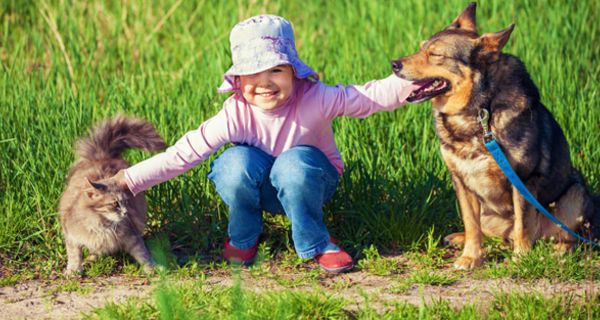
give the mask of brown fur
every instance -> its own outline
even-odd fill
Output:
[[[515,57],[501,52],[515,25],[499,32],[477,35],[474,3],[466,8],[447,28],[422,43],[419,52],[392,62],[395,75],[424,85],[414,96],[408,97],[414,101],[432,100],[436,128],[441,144],[441,154],[451,174],[466,232],[449,235],[446,239],[451,243],[464,245],[464,251],[455,264],[456,268],[469,269],[481,265],[484,257],[482,239],[484,235],[498,237],[513,243],[515,254],[528,252],[536,240],[544,238],[557,240],[557,250],[569,250],[577,241],[535,210],[508,181],[485,147],[483,141],[483,128],[476,118],[481,109],[489,110],[490,116],[490,127],[512,166],[531,192],[565,224],[588,237],[592,228],[594,237],[598,237],[600,209],[586,188],[583,178],[571,164],[567,142],[560,128],[550,113],[540,101],[539,94],[522,63]]]
[[[147,269],[151,269],[153,261],[144,243],[142,236],[145,225],[147,208],[143,193],[133,196],[129,191],[111,183],[102,183],[103,179],[111,177],[120,170],[128,167],[128,163],[121,158],[121,153],[128,148],[142,148],[148,150],[160,150],[165,148],[165,143],[151,125],[144,121],[120,116],[96,126],[89,137],[81,139],[77,142],[77,153],[80,158],[73,164],[67,179],[67,186],[61,198],[59,206],[61,227],[65,238],[68,258],[67,274],[79,273],[83,272],[82,258],[82,247],[88,247],[91,261],[99,255],[110,254],[120,250],[128,252]]]

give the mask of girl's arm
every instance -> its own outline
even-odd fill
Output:
[[[223,145],[229,141],[229,135],[227,123],[227,114],[224,109],[214,117],[201,124],[198,129],[188,132],[173,145],[164,152],[138,163],[126,169],[115,177],[115,179],[121,179],[120,184],[124,180],[131,193],[136,194],[160,183],[182,174],[194,167],[202,161],[206,159]]]
[[[410,81],[402,79],[393,74],[388,77],[380,80],[374,80],[362,85],[352,85],[344,86],[340,85],[332,86],[328,86],[321,84],[323,88],[322,102],[323,112],[324,116],[330,119],[340,116],[349,116],[353,117],[364,118],[376,112],[383,111],[391,111],[407,103],[406,98],[419,86],[413,85]]]

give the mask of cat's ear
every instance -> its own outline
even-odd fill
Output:
[[[85,193],[88,198],[93,200],[94,199],[100,196],[99,192],[103,192],[107,191],[108,187],[104,184],[96,182],[91,181],[90,179],[86,177],[86,180],[90,186],[90,188],[85,189]]]
[[[95,189],[99,191],[107,191],[108,188],[107,185],[89,180],[90,179],[86,177],[87,182]]]
[[[85,195],[86,195],[88,199],[92,200],[100,196],[97,191],[93,188],[89,188],[85,190],[84,189]]]

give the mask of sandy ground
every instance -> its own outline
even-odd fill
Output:
[[[361,291],[369,294],[371,307],[384,308],[386,302],[405,301],[416,305],[444,299],[458,308],[465,303],[484,304],[490,301],[494,294],[501,292],[521,292],[525,293],[538,292],[550,297],[556,294],[569,294],[582,297],[586,292],[600,292],[600,282],[566,283],[552,283],[546,280],[526,283],[509,279],[489,280],[476,280],[465,278],[449,286],[414,285],[406,290],[394,290],[396,283],[392,277],[380,277],[361,272],[353,272],[342,275],[323,275],[319,281],[319,287],[335,296],[339,296],[355,303],[348,306],[349,309],[359,309],[364,301]],[[146,279],[134,279],[115,276],[107,278],[80,280],[85,292],[65,292],[58,289],[66,284],[64,280],[30,281],[0,288],[0,319],[75,319],[81,317],[82,312],[86,312],[110,302],[121,302],[130,297],[148,297],[153,287]],[[242,287],[246,290],[260,291],[283,289],[284,287],[273,280],[263,277],[252,277],[244,271]],[[207,285],[216,286],[232,286],[233,278],[220,272],[207,276]],[[310,287],[301,287],[296,290],[311,290]]]
[[[130,297],[143,297],[148,295],[152,287],[146,280],[134,280],[121,277],[106,278],[93,280],[82,280],[81,283],[84,288],[90,288],[83,292],[62,292],[58,288],[63,284],[65,280],[30,281],[0,288],[0,319],[78,319],[82,312],[86,312],[110,302],[121,302]]]

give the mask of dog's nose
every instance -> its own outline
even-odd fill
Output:
[[[402,63],[398,60],[394,61],[392,61],[391,64],[392,68],[394,72],[400,72],[402,69]]]

